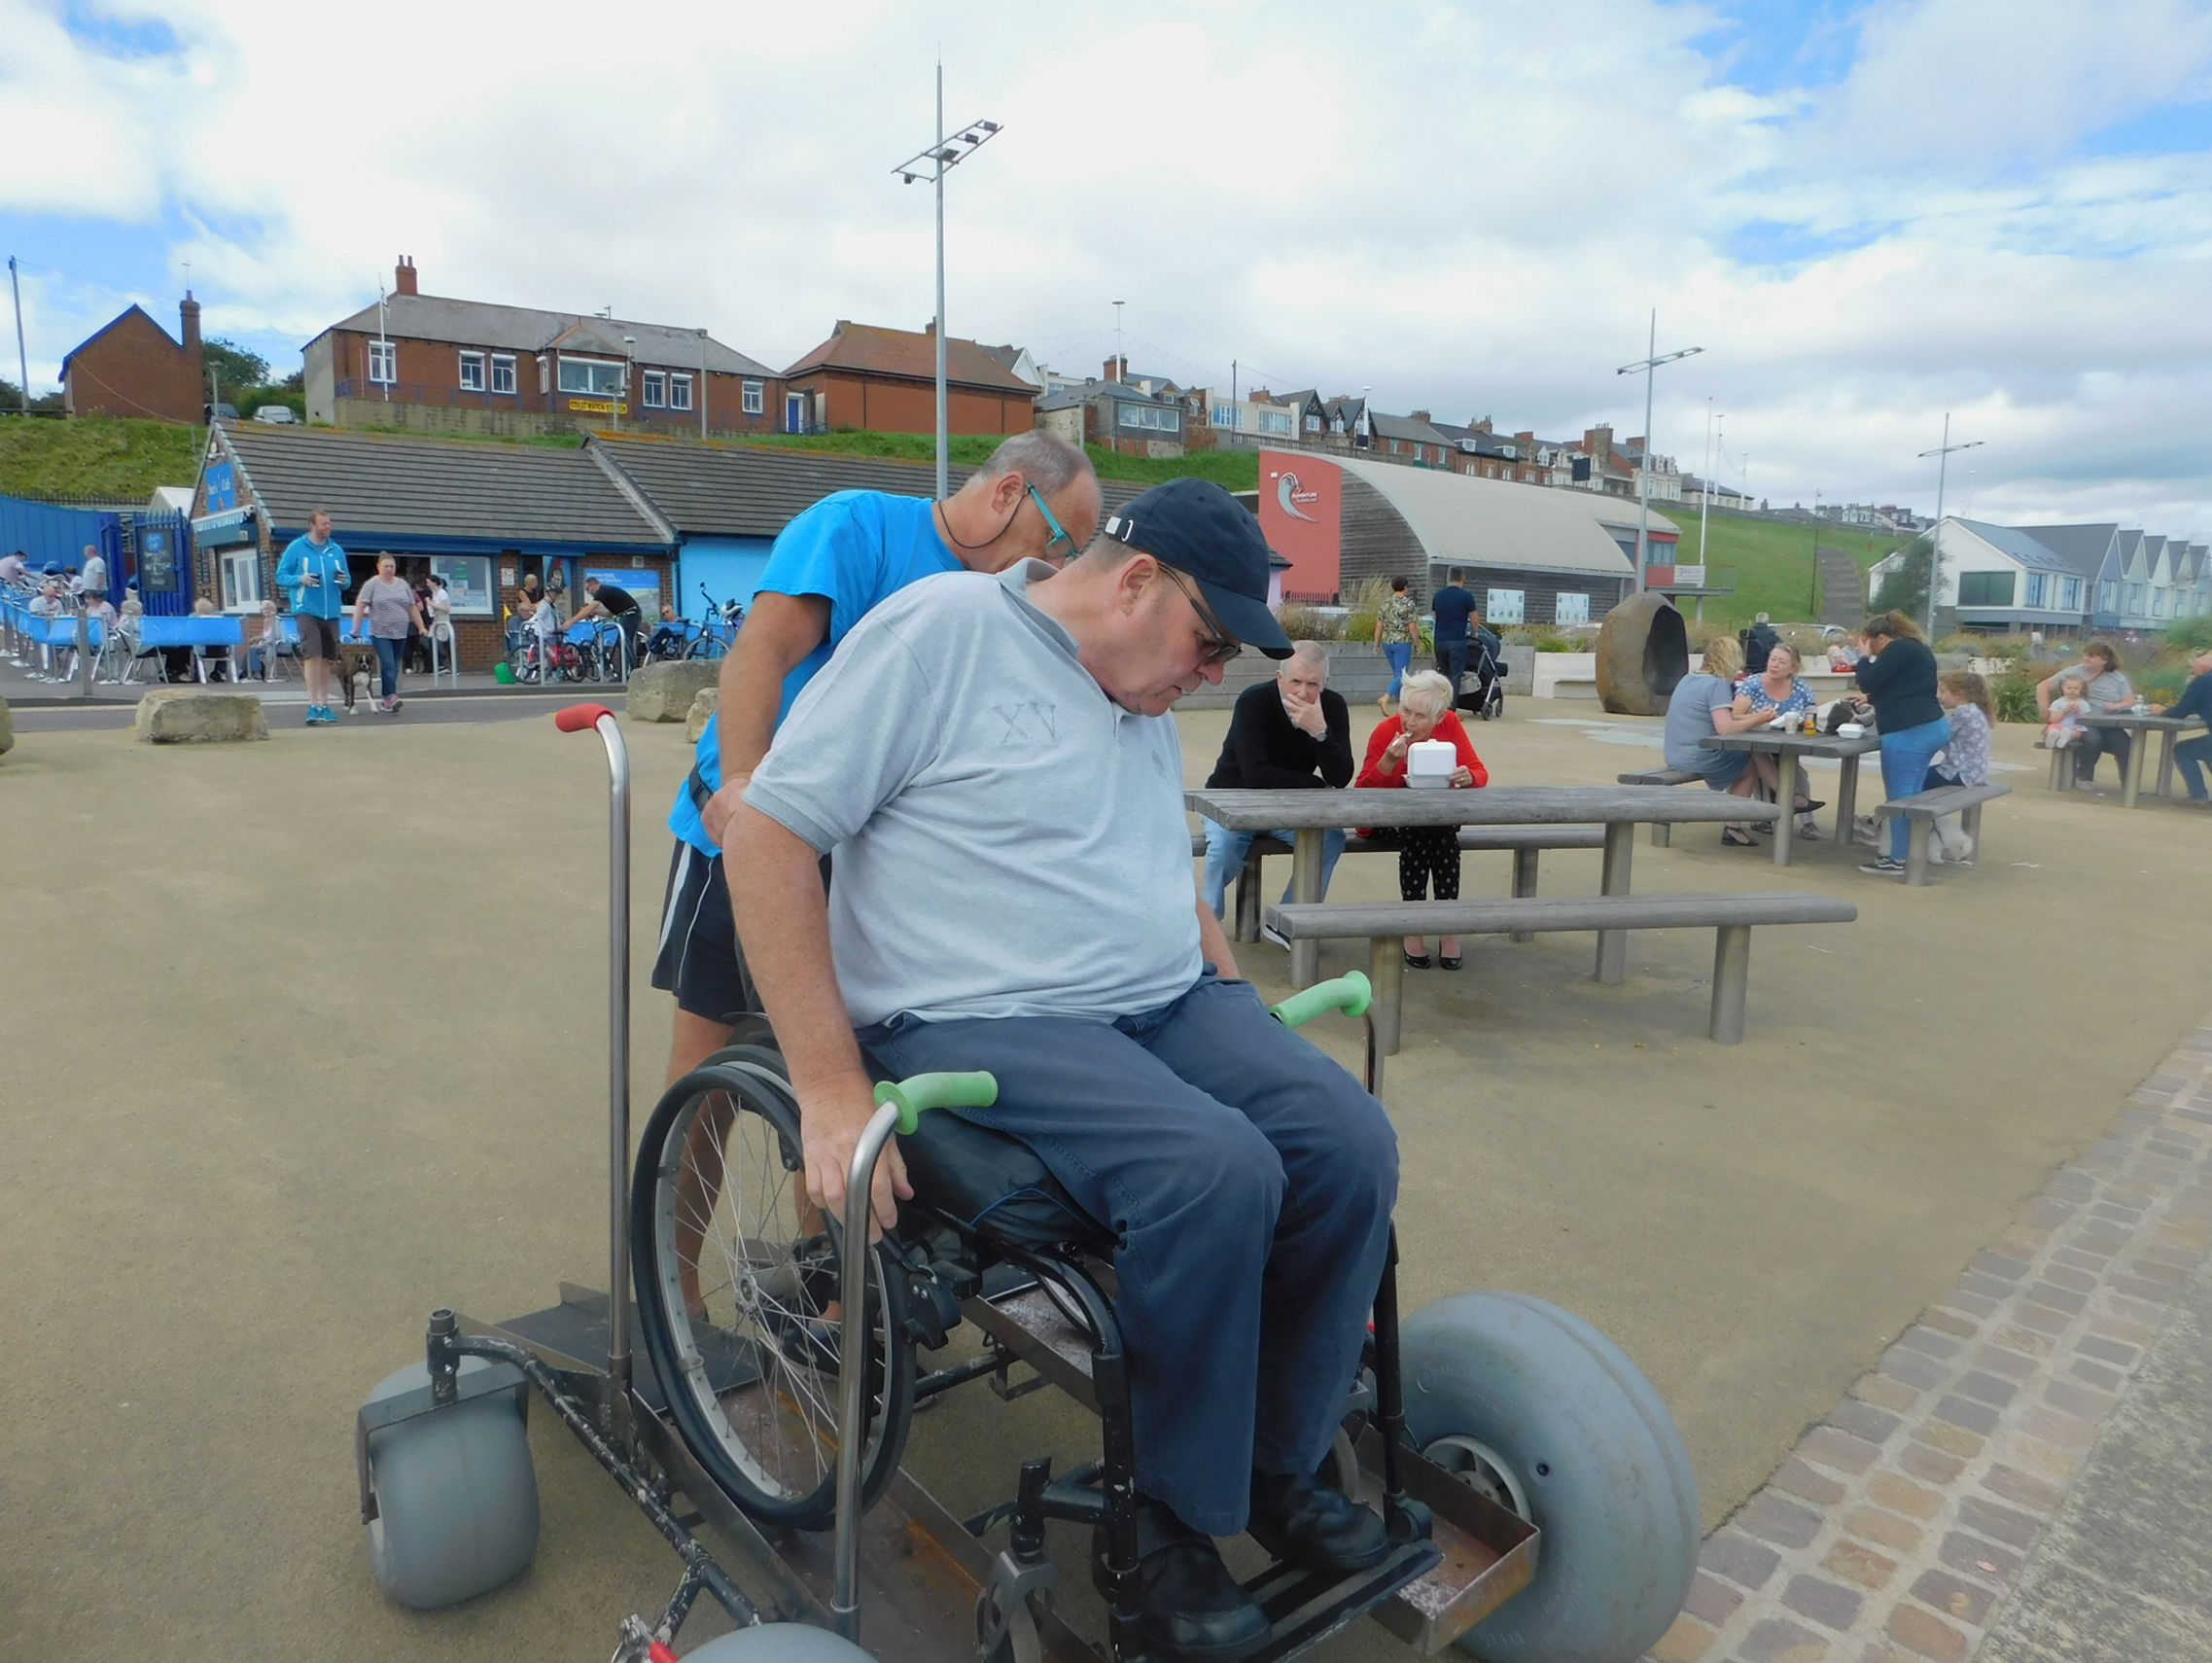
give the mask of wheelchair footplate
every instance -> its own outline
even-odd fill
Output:
[[[1366,1613],[1423,1657],[1438,1654],[1532,1580],[1541,1539],[1535,1527],[1414,1451],[1401,1448],[1397,1465],[1407,1495],[1432,1515],[1429,1539],[1405,1543],[1378,1568],[1347,1576],[1277,1565],[1244,1585],[1270,1618],[1275,1633],[1246,1663],[1281,1663]],[[1036,1379],[1003,1387],[1008,1396],[1046,1383],[1096,1410],[1091,1372],[1091,1339],[1036,1282],[1006,1291],[963,1301],[963,1314],[993,1340],[1004,1364],[1017,1361],[1035,1371]],[[1384,1512],[1383,1449],[1380,1431],[1370,1424],[1355,1446],[1358,1500]]]

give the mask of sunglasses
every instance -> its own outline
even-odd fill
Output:
[[[1187,583],[1179,570],[1162,561],[1159,568],[1168,577],[1190,603],[1207,634],[1201,641],[1200,666],[1223,663],[1237,656],[1242,652],[1242,643],[1223,628],[1196,587]]]
[[[1044,547],[1043,554],[1050,556],[1055,546],[1064,542],[1068,545],[1070,555],[1074,554],[1076,548],[1074,541],[1056,518],[1039,490],[1033,484],[1026,488],[1053,535]]]

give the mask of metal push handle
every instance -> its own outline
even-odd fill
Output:
[[[832,1621],[838,1634],[857,1643],[861,1446],[865,1389],[865,1265],[869,1241],[872,1181],[882,1151],[895,1132],[913,1132],[921,1113],[939,1107],[987,1107],[997,1101],[998,1084],[991,1073],[928,1073],[876,1085],[877,1108],[857,1145],[848,1169],[841,1262],[839,1366],[841,1411],[838,1426]]]
[[[629,761],[615,715],[601,704],[568,706],[555,714],[555,725],[563,733],[595,729],[605,745],[610,778],[609,868],[609,1015],[610,1303],[609,1386],[604,1409],[609,1434],[625,1446],[628,1438],[627,1400],[631,1369],[629,1279],[626,1221],[628,1189],[630,978],[629,972]]]

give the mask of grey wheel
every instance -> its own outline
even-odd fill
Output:
[[[766,1623],[719,1636],[687,1653],[684,1663],[874,1663],[871,1655],[860,1646],[824,1628],[797,1623]]]
[[[368,1440],[369,1480],[378,1515],[365,1526],[373,1572],[384,1592],[404,1607],[422,1610],[453,1605],[505,1583],[526,1568],[534,1554],[539,1529],[538,1492],[523,1420],[512,1398],[501,1393],[378,1430]],[[419,1362],[389,1376],[369,1397],[373,1402],[428,1384],[427,1364]],[[481,1359],[462,1359],[463,1376],[490,1366]]]
[[[1539,1299],[1504,1291],[1455,1295],[1424,1307],[1402,1326],[1402,1365],[1408,1431],[1416,1448],[1538,1526],[1542,1539],[1534,1582],[1463,1637],[1461,1647],[1489,1663],[1633,1663],[1670,1627],[1691,1580],[1700,1544],[1700,1507],[1687,1452],[1664,1401],[1627,1355],[1583,1319]]]

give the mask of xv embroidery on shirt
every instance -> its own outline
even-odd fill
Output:
[[[1056,703],[1033,700],[1011,705],[994,705],[990,707],[1005,725],[998,741],[1002,749],[1019,744],[1036,745],[1040,737],[1046,742],[1057,742]]]

